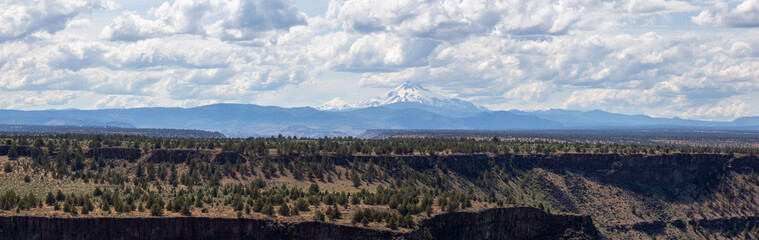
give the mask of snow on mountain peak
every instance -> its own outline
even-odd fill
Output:
[[[331,100],[316,108],[316,109],[320,110],[324,110],[339,111],[350,109],[352,108],[349,104],[338,97],[336,97]]]
[[[405,82],[390,91],[383,97],[363,101],[357,104],[347,104],[338,98],[333,99],[318,108],[319,110],[340,111],[358,109],[404,103],[419,104],[430,107],[458,110],[469,112],[474,112],[487,110],[476,106],[470,102],[454,98],[444,96],[431,91],[413,82]]]
[[[420,103],[424,104],[431,105],[436,101],[441,101],[451,99],[443,96],[428,90],[415,83],[411,82],[406,82],[387,93],[384,99],[378,99],[366,101],[364,102],[373,102],[379,100],[379,105],[384,105],[401,102],[405,102]]]

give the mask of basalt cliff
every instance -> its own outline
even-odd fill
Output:
[[[282,222],[273,220],[253,219],[179,217],[167,218],[53,218],[22,216],[0,216],[0,238],[5,239],[347,239],[357,240],[366,239],[558,239],[601,239],[589,216],[560,215],[548,214],[538,209],[525,207],[513,208],[497,208],[476,212],[462,212],[442,214],[420,222],[417,228],[405,232],[363,228],[358,226],[335,224],[320,222]]]

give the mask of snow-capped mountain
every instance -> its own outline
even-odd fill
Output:
[[[456,98],[447,97],[431,91],[417,84],[410,82],[406,82],[388,92],[385,96],[363,101],[356,104],[349,104],[338,98],[332,100],[317,108],[318,110],[335,111],[343,111],[375,107],[383,107],[396,109],[409,108],[416,108],[444,115],[453,116],[467,116],[489,110],[477,106],[470,102]]]
[[[316,107],[316,109],[326,111],[342,111],[354,109],[354,107],[349,104],[338,97],[336,97],[331,100],[318,107]]]

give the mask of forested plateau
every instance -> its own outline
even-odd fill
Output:
[[[759,237],[759,157],[757,148],[587,143],[577,142],[504,140],[497,138],[390,138],[386,139],[273,137],[237,139],[221,138],[175,138],[128,135],[57,134],[53,135],[0,135],[0,236],[7,238],[45,238],[54,233],[69,238],[184,238],[188,237],[217,238],[301,239],[306,238],[349,239],[526,239],[651,239],[655,238],[700,239],[742,239]]]

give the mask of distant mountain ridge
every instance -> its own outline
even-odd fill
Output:
[[[584,111],[557,109],[550,109],[530,112],[515,110],[508,111],[517,114],[535,116],[540,118],[553,120],[561,123],[566,127],[623,127],[646,126],[680,126],[703,127],[713,127],[735,125],[731,122],[689,120],[678,118],[656,118],[645,115],[630,115],[606,112],[598,110]]]
[[[482,112],[466,117],[451,117],[415,108],[403,108],[371,107],[342,112],[330,111],[321,111],[310,107],[288,108],[242,104],[215,104],[191,108],[143,108],[87,110],[46,110],[38,111],[0,110],[0,124],[66,125],[105,126],[117,122],[123,125],[141,128],[174,128],[216,131],[230,137],[269,136],[278,134],[310,137],[333,136],[357,136],[369,129],[465,129],[488,130],[512,130],[586,128],[584,129],[629,127],[646,128],[669,128],[676,127],[721,128],[759,130],[752,118],[733,122],[712,122],[680,119],[676,118],[653,118],[642,115],[627,115],[596,111],[586,112],[567,110],[553,110],[533,112],[509,111],[496,111]]]
[[[289,108],[243,104],[215,104],[191,108],[144,108],[88,110],[50,110],[36,111],[0,110],[0,124],[28,124],[45,125],[51,123],[62,123],[73,122],[91,126],[104,126],[109,122],[115,121],[127,123],[139,128],[178,128],[217,131],[231,137],[266,136],[281,134],[312,137],[329,136],[357,136],[367,129],[492,129],[536,129],[562,127],[560,123],[531,116],[524,116],[507,112],[484,112],[474,116],[461,118],[445,116],[413,108],[396,109],[381,107],[372,107],[342,112],[321,111],[309,107]]]
[[[332,100],[317,108],[317,109],[327,111],[345,111],[375,107],[383,107],[396,109],[411,108],[416,108],[443,115],[455,117],[460,117],[471,116],[480,112],[489,111],[486,108],[477,106],[471,102],[455,98],[447,97],[431,91],[413,82],[405,82],[390,91],[384,96],[367,100],[354,104],[349,104],[342,101],[337,98]]]
[[[151,137],[174,137],[197,138],[224,138],[225,136],[218,132],[188,129],[167,129],[131,128],[125,128],[113,126],[87,126],[65,125],[12,125],[0,124],[0,133],[5,134],[62,134],[66,133],[85,134],[111,134],[134,135],[141,135]]]
[[[741,125],[752,125],[759,126],[759,116],[756,116],[752,117],[741,117],[734,120],[733,123]]]
[[[247,104],[217,104],[188,108],[166,108],[162,107],[117,109],[83,110],[72,109],[32,111],[10,110],[0,110],[0,124],[55,125],[78,126],[113,126],[125,128],[173,128],[217,131],[230,137],[269,136],[278,134],[309,137],[334,136],[357,136],[370,129],[427,129],[504,130],[593,129],[633,128],[661,129],[666,128],[696,128],[703,129],[714,128],[738,130],[759,130],[759,117],[744,117],[731,122],[689,120],[677,118],[656,118],[644,115],[628,115],[598,111],[582,111],[555,109],[529,112],[516,110],[502,111],[492,111],[461,99],[445,97],[411,82],[406,82],[388,92],[385,96],[350,105],[336,99],[316,109],[309,107],[288,108]]]

